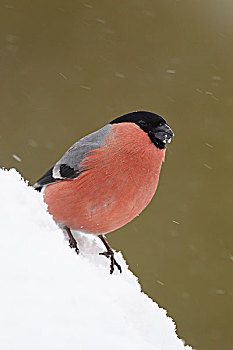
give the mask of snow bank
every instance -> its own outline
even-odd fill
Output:
[[[113,275],[109,275],[109,263],[105,257],[99,256],[98,252],[103,251],[101,244],[94,237],[77,234],[80,246],[83,253],[78,256],[70,249],[61,232],[47,212],[41,195],[23,181],[19,173],[14,170],[0,170],[0,208],[1,230],[0,259],[0,349],[5,350],[21,349],[26,350],[71,350],[102,349],[165,350],[192,349],[186,345],[177,337],[172,319],[166,316],[166,311],[162,309],[142,292],[136,277],[129,271],[121,254],[117,252],[117,259],[121,264],[124,272],[120,275],[116,270]]]

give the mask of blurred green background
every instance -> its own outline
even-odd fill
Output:
[[[144,291],[166,309],[176,322],[179,336],[198,350],[233,350],[232,316],[233,312],[233,246],[231,213],[232,209],[233,140],[232,136],[233,120],[233,94],[232,90],[233,64],[233,0],[198,0],[116,1],[106,0],[96,1],[0,0],[0,166],[17,168],[32,184],[55,162],[74,141],[99,128],[117,116],[130,111],[141,109],[153,111],[164,116],[176,134],[167,152],[156,197],[146,210],[131,223],[117,232],[109,235],[109,241],[114,248],[122,251],[132,271],[138,276]]]

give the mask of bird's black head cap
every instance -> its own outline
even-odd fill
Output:
[[[143,131],[147,133],[151,140],[157,148],[161,149],[165,149],[166,142],[170,142],[172,136],[174,136],[173,132],[162,117],[154,113],[145,111],[135,111],[137,112],[132,112],[119,117],[110,122],[110,124],[124,123],[128,123],[130,122],[134,123],[140,127]]]

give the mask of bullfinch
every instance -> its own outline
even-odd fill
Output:
[[[114,258],[114,253],[106,240],[104,235],[121,227],[128,223],[141,213],[151,200],[157,188],[161,166],[165,156],[166,145],[174,135],[171,129],[162,117],[151,112],[143,111],[137,111],[118,117],[100,129],[84,137],[72,145],[59,161],[38,180],[34,186],[39,191],[43,190],[43,198],[48,207],[48,211],[63,230],[69,240],[70,246],[79,254],[77,243],[71,230],[77,230],[87,234],[98,235],[107,250],[101,254],[110,259],[110,271],[112,275],[115,265],[121,273],[121,267]]]

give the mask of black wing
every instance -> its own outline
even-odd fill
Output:
[[[56,169],[58,174],[59,174],[58,177],[55,177],[54,174],[53,169],[54,171],[54,167],[50,168],[35,184],[34,187],[36,190],[40,192],[43,186],[53,183],[58,182],[69,179],[73,179],[77,177],[78,177],[79,173],[78,171],[69,166],[65,164],[60,164],[59,167],[59,169]]]

